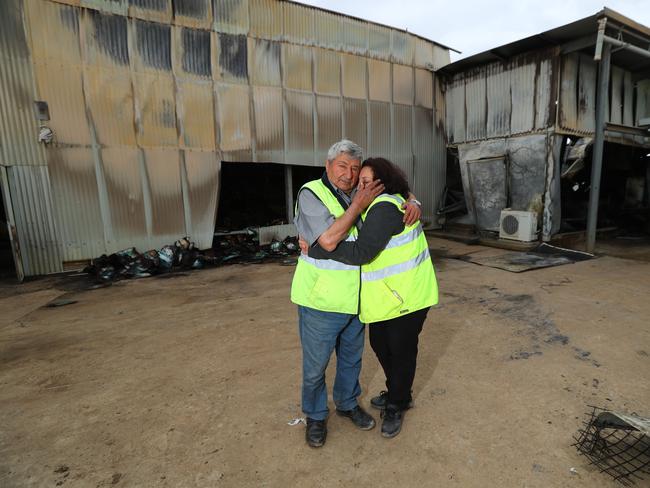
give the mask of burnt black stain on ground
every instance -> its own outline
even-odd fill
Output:
[[[39,359],[45,359],[50,356],[55,352],[62,350],[81,342],[71,337],[53,337],[48,334],[41,334],[20,340],[11,343],[5,347],[0,349],[0,366],[6,366],[22,360]]]

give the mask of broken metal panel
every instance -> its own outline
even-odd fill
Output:
[[[391,83],[391,63],[383,61],[368,59],[369,93],[369,99],[379,101],[388,102],[392,102]]]
[[[276,0],[249,0],[250,24],[250,36],[263,39],[281,41],[283,36],[283,3]]]
[[[597,65],[593,58],[580,54],[578,78],[578,115],[577,126],[572,127],[581,131],[589,132],[593,132],[595,128],[596,89],[597,69]]]
[[[434,69],[434,45],[426,40],[419,38],[414,38],[415,46],[415,51],[414,62],[415,66],[421,67],[429,69]]]
[[[340,17],[343,30],[343,40],[342,49],[348,52],[360,55],[366,55],[368,50],[368,23],[352,18],[345,16]]]
[[[201,250],[212,246],[218,199],[219,177],[220,164],[214,152],[206,152],[185,150],[185,166],[189,191],[189,201],[191,217],[191,238]]]
[[[93,10],[83,9],[80,21],[82,28],[81,42],[83,47],[84,64],[128,70],[129,68],[128,32],[127,17],[107,14]]]
[[[413,37],[407,33],[395,30],[391,30],[391,57],[393,62],[411,66],[414,60],[415,43]]]
[[[473,140],[484,139],[486,136],[486,119],[487,103],[486,93],[487,87],[485,73],[482,71],[474,75],[467,78],[465,83],[466,129],[466,140]]]
[[[473,205],[476,225],[481,230],[499,231],[501,209],[507,208],[507,169],[504,157],[472,160],[466,162],[469,185],[469,192]]]
[[[3,165],[45,165],[45,151],[37,141],[38,131],[38,123],[34,109],[34,78],[27,39],[23,27],[22,10],[23,2],[18,0],[8,0],[3,2],[3,15],[0,16],[0,160]]]
[[[45,0],[32,0],[24,3],[31,42],[31,51],[33,60],[43,62],[48,61],[61,63],[80,64],[79,21],[79,8],[64,5]]]
[[[342,89],[344,97],[367,99],[366,62],[366,58],[359,56],[347,54],[341,54],[342,66]]]
[[[97,136],[98,142],[103,145],[111,145],[134,146],[136,141],[134,127],[134,109],[131,77],[116,70],[106,70],[102,68],[86,66],[84,70],[84,90],[86,98],[86,104],[92,120]]]
[[[213,17],[214,21],[213,26],[214,30],[220,33],[239,34],[247,34],[249,30],[248,0],[213,0]]]
[[[283,66],[284,86],[288,88],[308,91],[312,91],[312,52],[311,48],[297,45],[287,44],[282,44],[283,51],[282,56]]]
[[[560,231],[561,223],[561,154],[564,136],[550,133],[547,135],[546,164],[546,184],[543,202],[542,231],[542,239],[545,241],[550,241],[552,236]]]
[[[112,14],[117,14],[125,16],[128,14],[128,10],[129,6],[128,0],[80,0],[80,6],[105,12]]]
[[[284,16],[284,40],[292,43],[308,45],[314,45],[315,26],[314,15],[315,10],[306,6],[295,3],[283,2]]]
[[[538,73],[536,78],[535,129],[544,129],[552,125],[551,119],[555,109],[555,100],[552,94],[556,91],[553,85],[553,63],[552,59],[541,59],[538,64]]]
[[[285,93],[287,124],[286,144],[287,164],[294,164],[313,165],[315,156],[314,151],[313,94],[296,92],[287,90]]]
[[[337,97],[322,96],[316,95],[316,143],[315,160],[316,164],[322,164],[326,161],[328,148],[336,141],[342,140],[342,112],[341,99]]]
[[[368,108],[369,112],[369,138],[366,149],[368,157],[377,157],[381,156],[385,157],[391,154],[391,107],[389,103],[371,101]]]
[[[391,57],[391,30],[390,28],[374,24],[369,24],[368,29],[368,34],[369,38],[368,45],[368,52],[369,56],[387,61],[390,61]]]
[[[315,85],[314,89],[317,94],[338,95],[341,93],[341,54],[334,51],[318,48],[314,48]]]
[[[510,121],[512,108],[511,103],[511,81],[510,72],[504,68],[503,64],[499,63],[489,66],[487,74],[487,137],[496,137],[506,135],[510,133]]]
[[[404,66],[396,64],[393,64],[393,101],[396,103],[413,105],[414,97],[413,68],[410,66]]]
[[[267,40],[248,38],[249,52],[249,60],[251,83],[255,85],[260,85],[281,86],[282,82],[281,77],[281,43]]]
[[[537,215],[542,215],[543,205],[543,197],[546,185],[547,147],[547,134],[538,134],[519,137],[512,137],[507,140],[508,161],[508,172],[510,208],[516,210],[534,211]]]
[[[146,165],[148,185],[151,202],[152,221],[151,228],[151,239],[154,246],[172,242],[185,233],[184,206],[181,185],[181,176],[179,160],[179,150],[175,149],[145,149],[144,154]]]
[[[164,72],[171,73],[172,69],[171,54],[171,26],[142,20],[134,20],[133,24],[135,68],[137,71],[160,72]]]
[[[636,89],[636,99],[635,122],[635,126],[639,126],[641,119],[650,117],[650,80],[646,79],[637,82]]]
[[[61,256],[63,261],[78,261],[106,253],[103,222],[92,150],[88,148],[74,147],[53,147],[48,150],[48,164],[52,189],[52,197],[56,216],[57,228],[61,244]]]
[[[175,73],[184,77],[192,77],[208,80],[212,79],[212,37],[209,31],[185,27],[174,26],[174,47],[175,55],[174,57]]]
[[[23,269],[26,276],[49,274],[63,271],[59,236],[57,234],[55,213],[53,207],[49,174],[47,166],[9,166],[7,170],[9,189],[12,204],[21,256]]]
[[[633,112],[634,110],[634,84],[632,80],[632,76],[631,72],[626,71],[624,75],[623,86],[624,93],[623,98],[623,125],[630,126],[634,126],[634,121],[635,121]]]
[[[256,145],[256,161],[273,162],[284,162],[283,101],[282,88],[264,87],[256,87],[253,87],[253,99],[255,119]]]
[[[623,86],[624,70],[615,66],[611,66],[611,105],[609,113],[609,122],[620,125],[623,123]]]
[[[130,17],[164,23],[170,23],[172,19],[172,4],[171,0],[129,0],[129,5],[128,14]]]
[[[211,81],[179,81],[175,82],[177,87],[176,100],[177,119],[180,125],[180,141],[181,147],[208,150],[215,150],[216,145],[215,138],[213,86]]]
[[[212,14],[211,0],[182,0],[182,1],[172,1],[173,10],[174,24],[195,28],[210,29],[213,21]]]
[[[434,75],[430,71],[416,68],[415,71],[415,105],[426,108],[431,109],[433,108],[433,95]]]
[[[248,83],[248,58],[247,37],[244,35],[240,35],[224,33],[217,33],[218,45],[218,72],[215,74],[217,79],[224,81],[236,83]]]
[[[343,98],[343,137],[353,141],[363,148],[367,147],[367,102],[364,100],[349,99]]]
[[[577,112],[578,108],[577,91],[579,58],[577,53],[571,53],[562,57],[561,85],[560,92],[560,127],[569,129],[572,128],[577,128],[578,114]]]
[[[392,161],[404,170],[408,178],[409,183],[412,185],[413,181],[413,173],[412,122],[413,119],[412,106],[393,104],[393,111],[392,138],[391,144],[392,150]]]
[[[315,40],[317,45],[325,48],[340,51],[344,45],[344,28],[342,22],[343,17],[337,14],[325,11],[315,11],[314,15],[315,29]]]
[[[136,73],[133,78],[135,97],[136,123],[138,145],[145,147],[178,146],[178,138],[174,79],[170,76],[163,76],[140,73]]]
[[[248,86],[222,83],[217,83],[216,87],[218,99],[219,126],[220,132],[220,146],[223,153],[223,159],[227,161],[252,161],[251,146],[250,99]]]
[[[538,61],[522,62],[513,62],[510,70],[511,84],[511,109],[510,134],[516,134],[528,132],[534,130],[536,99],[535,81]]]

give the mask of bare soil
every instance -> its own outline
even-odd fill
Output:
[[[449,258],[469,253],[495,254],[504,251],[431,239],[441,292],[441,304],[430,313],[421,336],[418,370],[414,386],[415,408],[407,412],[402,433],[391,441],[381,437],[378,429],[360,432],[346,419],[331,415],[327,443],[322,449],[311,449],[304,443],[304,425],[288,426],[289,421],[300,416],[301,351],[297,333],[297,314],[288,297],[293,268],[274,264],[214,268],[165,279],[153,278],[119,282],[110,287],[86,291],[65,285],[65,279],[46,279],[21,285],[0,285],[0,487],[211,487],[308,486],[611,487],[619,485],[593,467],[571,445],[589,404],[650,416],[650,263],[609,257],[517,274]],[[383,386],[383,374],[368,344],[361,378],[364,407]],[[56,297],[78,301],[60,308],[44,306]],[[330,392],[334,361],[329,368]]]

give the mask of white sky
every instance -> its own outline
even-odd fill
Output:
[[[452,61],[560,26],[596,13],[602,9],[604,0],[446,0],[298,0],[304,3],[403,29],[459,50],[462,54],[451,53]],[[650,0],[608,0],[606,6],[646,26],[650,26]]]

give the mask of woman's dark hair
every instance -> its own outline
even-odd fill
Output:
[[[385,158],[377,157],[379,158],[368,158],[363,162],[362,167],[370,167],[374,174],[374,178],[381,180],[385,187],[385,192],[389,194],[400,194],[404,199],[408,200],[410,191],[407,179],[403,170]]]

